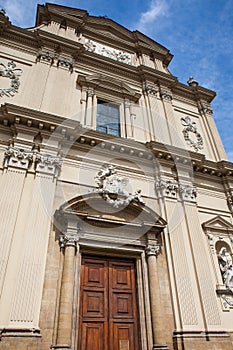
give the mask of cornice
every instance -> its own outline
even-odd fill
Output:
[[[96,131],[83,128],[79,122],[43,112],[7,103],[0,107],[0,123],[4,128],[19,125],[28,128],[38,129],[39,132],[47,132],[51,134],[56,131],[56,134],[61,135],[63,140],[72,144],[78,144],[87,149],[99,145],[102,150],[112,152],[119,157],[135,157],[139,159],[143,162],[147,162],[152,160],[153,156],[161,162],[167,163],[170,167],[174,166],[188,170],[191,168],[198,176],[211,177],[229,179],[233,179],[233,163],[224,160],[216,162],[207,160],[203,154],[199,154],[176,147],[170,145],[166,145],[153,141],[143,144],[132,140],[114,137],[110,135],[100,133]]]
[[[104,16],[90,16],[87,11],[76,9],[74,8],[50,4],[40,5],[39,4],[37,14],[36,25],[47,24],[53,21],[60,23],[65,22],[67,26],[74,28],[78,32],[82,33],[91,39],[95,38],[103,41],[105,44],[108,43],[119,48],[127,49],[134,53],[139,52],[154,56],[162,60],[164,64],[168,65],[173,56],[170,53],[168,49],[138,31],[131,31],[113,20]],[[111,35],[110,33],[115,33],[115,35]]]
[[[233,163],[226,161],[218,161],[218,162],[207,160],[203,154],[197,154],[197,153],[181,149],[170,145],[166,145],[153,141],[145,143],[145,146],[151,150],[155,157],[165,161],[170,161],[174,162],[176,166],[183,167],[187,167],[187,169],[191,166],[194,172],[202,176],[227,177],[233,177]]]

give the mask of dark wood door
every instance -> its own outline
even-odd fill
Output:
[[[135,265],[133,261],[108,258],[91,257],[85,256],[82,260],[81,277],[80,300],[79,327],[79,350],[138,350],[137,311],[135,277]]]

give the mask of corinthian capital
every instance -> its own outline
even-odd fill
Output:
[[[164,179],[158,179],[155,183],[155,188],[158,196],[161,197],[166,197],[175,198],[177,197],[177,193],[178,187],[177,183],[170,180]]]
[[[41,173],[45,173],[51,175],[58,176],[62,165],[62,160],[60,156],[55,156],[47,154],[43,154],[37,153],[36,158],[36,171]]]
[[[197,191],[195,187],[191,184],[185,184],[179,183],[179,190],[180,196],[183,201],[194,201],[195,203],[197,195]]]
[[[146,250],[147,257],[148,256],[152,256],[152,255],[157,257],[161,250],[161,245],[156,242],[157,243],[148,243],[145,250]]]
[[[8,166],[16,168],[27,169],[28,169],[29,166],[33,159],[33,152],[28,150],[26,150],[11,146],[10,146],[5,150],[4,157],[4,167],[8,167]]]
[[[79,236],[77,231],[75,231],[77,230],[68,232],[64,233],[61,233],[59,239],[60,246],[61,248],[65,248],[67,246],[72,246],[76,248],[79,240]]]
[[[172,100],[172,92],[170,90],[163,88],[161,88],[160,91],[160,95],[162,100],[169,102],[173,101]]]

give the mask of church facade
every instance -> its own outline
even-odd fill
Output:
[[[169,72],[169,64],[173,56],[166,48],[138,31],[130,31],[108,18],[91,16],[86,11],[52,4],[38,5],[35,28],[23,29],[13,25],[4,10],[0,10],[0,164],[1,168],[0,243],[0,350],[156,350],[233,350],[233,220],[233,164],[228,161],[214,121],[211,103],[216,93],[201,86],[191,77],[185,85]]]

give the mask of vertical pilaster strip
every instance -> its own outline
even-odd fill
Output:
[[[28,208],[23,207],[29,214],[22,230],[22,223],[19,216],[19,221],[16,226],[16,234],[22,234],[21,240],[24,239],[24,244],[21,248],[21,256],[19,257],[17,273],[16,283],[12,299],[12,306],[10,316],[10,326],[39,327],[39,313],[41,301],[47,249],[51,220],[51,213],[55,188],[55,184],[52,177],[47,175],[37,174],[35,180],[33,180],[31,198],[28,198]]]
[[[31,329],[39,329],[39,317],[41,302],[47,251],[48,240],[50,231],[52,207],[56,183],[54,179],[58,174],[58,170],[61,165],[61,161],[59,157],[38,154],[34,157],[36,169],[36,174],[28,174],[27,178],[25,181],[17,214],[17,219],[14,228],[14,238],[12,242],[11,252],[9,256],[9,265],[2,297],[2,303],[6,304],[8,308],[4,308],[4,313],[0,315],[1,321],[8,327],[14,327],[18,329],[26,328]],[[12,280],[16,281],[12,286]]]
[[[129,101],[125,101],[124,103],[125,115],[126,132],[126,137],[132,139],[133,137],[133,131],[131,119],[130,108],[130,103]]]
[[[190,203],[186,202],[184,206],[185,210],[186,221],[190,238],[197,272],[199,288],[200,288],[200,299],[202,302],[203,308],[203,312],[205,319],[207,329],[210,330],[218,329],[221,324],[221,321],[218,308],[216,294],[216,283],[214,273],[210,268],[211,264],[210,256],[207,256],[207,251],[205,250],[205,246],[203,240],[204,239],[203,234],[199,220],[197,207],[194,203]]]
[[[1,190],[0,205],[0,239],[1,243],[0,248],[0,296],[2,291],[9,257],[12,243],[14,230],[16,222],[21,197],[23,189],[26,172],[32,160],[33,153],[27,150],[18,149],[17,147],[10,146],[5,150],[4,159],[4,167],[5,169],[1,177],[1,185],[0,192]]]
[[[93,110],[93,102],[94,90],[92,88],[88,88],[87,93],[86,113],[86,121],[85,126],[88,128],[93,128],[92,116]]]
[[[19,205],[24,183],[26,172],[25,170],[15,169],[12,168],[2,174],[1,179],[1,186],[0,190],[1,194],[0,199],[0,257],[0,296],[2,291],[8,260],[10,252],[15,224],[16,222]]]

